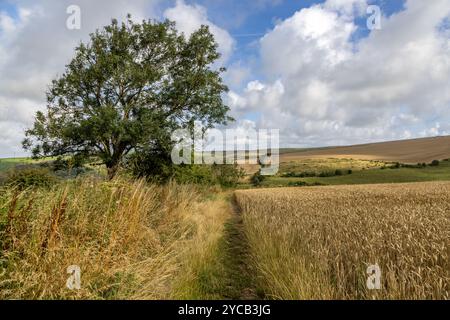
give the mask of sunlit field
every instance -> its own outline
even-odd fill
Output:
[[[0,299],[171,299],[183,296],[192,289],[192,269],[202,261],[214,247],[229,212],[223,210],[224,202],[208,200],[201,194],[206,194],[194,186],[170,184],[165,186],[158,186],[139,181],[134,182],[120,179],[110,182],[88,178],[60,183],[51,188],[29,189],[22,191],[6,188],[0,189],[0,244],[2,250],[0,264]],[[68,278],[67,267],[77,265],[81,270],[81,290],[70,290],[65,286]]]
[[[257,273],[258,284],[267,295],[276,299],[448,299],[450,287],[449,261],[450,207],[450,183],[446,182],[407,184],[265,189],[236,192],[236,199],[242,214],[252,256],[251,260]],[[381,268],[381,290],[368,290],[366,284],[368,266],[376,264]]]

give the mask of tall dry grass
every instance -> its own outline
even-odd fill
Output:
[[[246,232],[252,253],[252,260],[258,272],[258,284],[268,296],[277,299],[448,299],[450,295],[450,267],[449,256],[450,234],[450,183],[422,183],[412,184],[325,187],[236,191],[236,199],[241,208]],[[376,264],[381,267],[382,290],[368,290],[366,285],[367,277],[367,266]]]
[[[208,225],[203,225],[202,216],[207,214],[213,206],[201,199],[201,193],[191,186],[182,186],[174,184],[163,186],[148,185],[143,181],[130,181],[122,179],[106,182],[93,179],[82,179],[62,183],[50,189],[31,189],[21,192],[11,189],[2,189],[0,195],[0,244],[2,248],[0,259],[0,299],[169,299],[175,296],[174,286],[188,268],[186,259],[203,238],[207,237]],[[69,290],[65,284],[70,275],[66,272],[69,265],[78,265],[81,269],[81,290]]]

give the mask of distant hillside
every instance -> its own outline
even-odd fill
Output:
[[[438,137],[417,139],[396,141],[339,147],[323,148],[304,151],[287,152],[281,153],[281,162],[305,159],[320,158],[350,158],[368,160],[377,160],[407,163],[420,163],[424,162],[428,163],[434,160],[450,159],[450,136],[444,137]]]

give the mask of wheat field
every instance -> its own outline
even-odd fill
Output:
[[[245,230],[251,250],[252,265],[257,270],[258,284],[269,298],[280,299],[448,299],[450,287],[449,243],[450,239],[450,182],[433,182],[432,183],[371,185],[252,190],[235,192],[236,200],[243,217]],[[381,290],[367,290],[367,267],[376,264],[381,268]]]

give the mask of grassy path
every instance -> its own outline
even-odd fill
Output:
[[[176,298],[198,299],[241,300],[263,299],[263,295],[256,290],[254,280],[254,273],[250,270],[249,263],[249,251],[245,235],[243,229],[243,224],[238,207],[235,202],[233,194],[229,193],[213,201],[210,205],[210,207],[220,208],[221,213],[218,216],[222,217],[221,226],[221,235],[209,243],[207,253],[198,254],[197,262],[191,266],[189,271],[190,277],[182,284],[182,294],[177,296]],[[198,246],[206,246],[203,243]]]
[[[227,287],[224,293],[224,298],[249,300],[262,298],[262,294],[257,292],[254,281],[254,274],[249,265],[250,254],[246,237],[244,231],[242,218],[240,214],[239,209],[233,197],[232,201],[233,215],[225,225],[225,233],[222,242],[222,251],[221,249],[222,259],[226,272]]]

